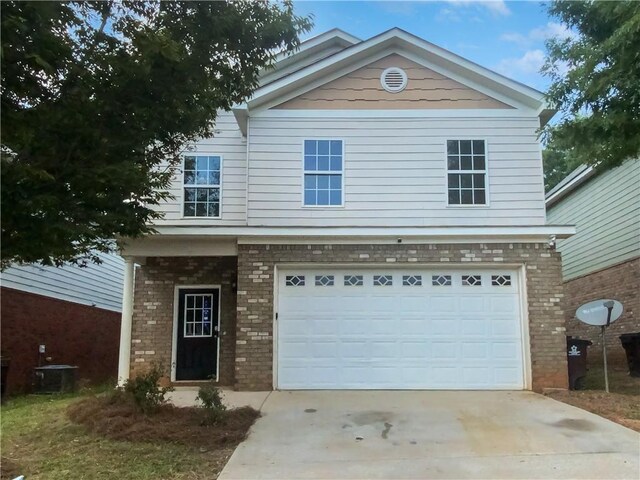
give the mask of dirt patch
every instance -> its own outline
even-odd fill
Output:
[[[4,456],[2,456],[0,460],[0,479],[5,480],[13,479],[19,476],[21,470],[18,464],[17,464],[12,460]]]
[[[555,391],[547,394],[552,398],[588,411],[606,418],[636,431],[640,432],[640,395],[634,395],[615,393],[608,393],[600,391]]]
[[[193,407],[181,408],[163,404],[153,415],[144,415],[137,410],[134,404],[121,399],[115,400],[110,396],[86,398],[69,406],[67,413],[71,421],[83,425],[91,432],[112,439],[139,442],[171,442],[199,448],[201,452],[211,449],[236,445],[246,438],[249,428],[261,414],[250,407],[244,407],[227,411],[221,421],[212,425],[207,425],[204,421],[205,416],[202,409]]]

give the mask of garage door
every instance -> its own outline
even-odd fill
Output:
[[[277,329],[277,387],[282,389],[524,389],[522,327],[517,272],[506,270],[411,270],[347,268],[333,269],[303,269],[283,269],[278,276]]]

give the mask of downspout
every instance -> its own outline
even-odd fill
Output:
[[[131,341],[132,331],[133,300],[134,294],[134,263],[132,257],[125,257],[125,263],[123,293],[119,354],[118,369],[118,386],[122,387],[129,378],[130,368]]]

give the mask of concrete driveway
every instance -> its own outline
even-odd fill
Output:
[[[605,419],[576,408],[530,392],[459,392],[301,391],[271,393],[262,406],[263,417],[256,422],[248,439],[238,447],[220,476],[220,480],[243,479],[347,479],[528,478],[595,478],[599,479],[640,478],[640,435]]]

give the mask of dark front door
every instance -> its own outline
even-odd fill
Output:
[[[220,291],[216,288],[204,288],[202,289],[180,289],[179,294],[177,335],[176,380],[205,380],[216,376],[218,355],[219,313]]]

